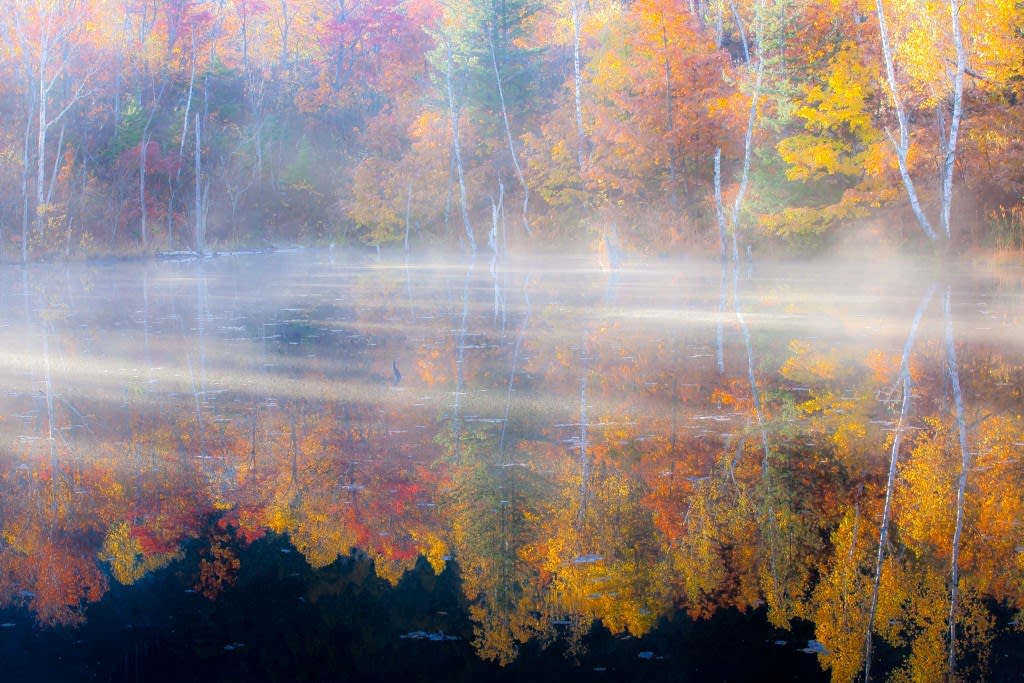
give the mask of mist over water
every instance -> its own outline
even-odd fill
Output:
[[[501,263],[452,257],[374,259],[341,250],[306,250],[192,261],[31,267],[0,272],[0,617],[0,648],[25,671],[37,671],[72,626],[95,655],[93,665],[71,652],[49,671],[121,679],[167,657],[269,676],[253,662],[272,653],[316,678],[369,676],[372,663],[433,662],[438,671],[599,673],[610,668],[625,677],[675,677],[685,670],[743,678],[762,668],[841,677],[863,669],[866,636],[873,633],[872,673],[936,671],[947,664],[952,554],[957,551],[958,592],[953,610],[956,667],[966,678],[1020,675],[1019,639],[1011,622],[1024,599],[1021,388],[1024,384],[1024,272],[936,268],[893,259],[741,264],[738,271],[700,260],[639,260],[605,273],[589,257],[560,256]],[[123,651],[100,636],[144,624],[147,631]],[[290,623],[304,645],[284,647],[272,635],[275,620]],[[961,496],[958,422],[966,428],[968,469]]]

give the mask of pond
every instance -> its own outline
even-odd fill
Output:
[[[1024,272],[887,259],[806,263],[745,263],[736,269],[698,260],[639,260],[607,273],[582,256],[501,262],[460,257],[376,258],[344,251],[301,250],[190,261],[8,268],[0,272],[0,651],[6,680],[533,680],[764,680],[944,678],[951,667],[964,679],[1017,679],[1024,671],[1024,642],[1016,622],[1024,599]]]

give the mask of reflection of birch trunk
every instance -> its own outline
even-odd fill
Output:
[[[452,424],[454,455],[456,462],[461,458],[461,411],[462,405],[461,401],[465,386],[464,373],[465,340],[468,327],[468,300],[470,280],[474,265],[474,261],[472,259],[466,273],[464,281],[461,320],[456,341],[456,383],[452,417]]]
[[[902,388],[902,396],[901,407],[893,438],[882,517],[880,525],[879,538],[865,637],[865,657],[864,682],[870,681],[870,672],[872,651],[873,623],[877,609],[880,581],[886,546],[888,541],[889,522],[896,478],[898,457],[903,434],[910,411],[912,392],[912,382],[909,369],[909,360],[921,319],[934,293],[934,285],[926,294],[919,305],[912,322],[904,347],[898,374],[898,381]]]
[[[956,643],[956,622],[959,593],[958,587],[959,577],[959,555],[964,519],[964,508],[970,458],[967,437],[967,428],[964,412],[964,405],[959,378],[957,357],[954,345],[950,287],[947,286],[944,303],[946,355],[950,382],[954,400],[956,422],[961,456],[961,467],[957,483],[956,517],[951,556],[951,588],[949,620],[948,665],[950,679],[954,676],[956,665],[955,647]]]
[[[44,320],[42,327],[43,340],[44,374],[45,400],[47,414],[48,434],[48,440],[51,470],[52,510],[54,520],[56,520],[58,508],[58,481],[59,477],[57,452],[55,438],[55,429],[54,425],[55,419],[48,337],[47,324]]]
[[[186,354],[193,396],[199,452],[200,456],[206,456],[205,441],[205,431],[202,409],[206,399],[205,382],[205,322],[207,315],[207,296],[205,275],[201,265],[196,278],[196,331],[198,346],[199,377],[197,382],[196,374],[190,354]]]
[[[511,403],[514,381],[517,371],[518,362],[521,348],[529,322],[530,314],[530,302],[527,288],[528,284],[528,279],[524,286],[525,306],[525,311],[523,320],[516,338],[513,353],[512,365],[510,370],[507,391],[505,408],[499,440],[498,448],[502,464],[506,464],[505,451],[505,437],[510,417]]]
[[[734,251],[732,264],[733,284],[733,302],[735,314],[745,345],[749,386],[763,452],[761,477],[764,490],[765,530],[769,552],[769,571],[772,584],[772,594],[768,600],[770,616],[775,608],[782,608],[784,599],[779,576],[779,530],[776,523],[775,494],[771,468],[771,454],[765,422],[761,395],[757,383],[754,356],[751,335],[740,305],[739,290],[739,265],[735,245],[735,232],[733,241]]]
[[[752,400],[763,449],[762,472],[763,479],[767,481],[769,476],[770,458],[770,451],[763,413],[762,399],[757,385],[753,350],[750,332],[742,312],[739,299],[738,288],[739,269],[737,264],[734,260],[733,265],[733,300],[735,313],[744,341],[746,351],[748,376]]]
[[[153,368],[149,330],[149,288],[148,284],[149,276],[149,270],[144,268],[143,273],[142,289],[143,301],[142,313],[143,317],[143,347],[144,355],[147,371],[147,384],[152,381],[152,372]]]
[[[580,473],[581,477],[579,493],[579,507],[577,512],[576,525],[577,530],[581,529],[585,518],[589,495],[590,469],[590,462],[588,448],[588,434],[587,389],[589,369],[586,356],[585,345],[585,340],[581,340],[580,354],[583,365],[580,382],[580,430],[578,452],[579,450]]]
[[[289,487],[297,485],[298,479],[298,435],[296,410],[294,405],[290,415],[290,430],[291,452],[291,466]]]

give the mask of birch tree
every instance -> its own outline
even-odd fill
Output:
[[[944,130],[940,143],[940,228],[947,242],[953,238],[950,223],[953,186],[953,173],[963,111],[964,76],[967,68],[967,55],[962,35],[960,17],[960,3],[956,0],[948,0],[952,41],[955,54],[955,63],[951,79],[951,113],[948,130]],[[924,210],[908,165],[911,142],[910,122],[897,79],[894,52],[883,0],[876,0],[876,10],[887,83],[898,126],[898,139],[891,131],[887,131],[895,151],[900,174],[909,202],[919,225],[927,237],[936,242],[940,237]],[[940,124],[945,119],[940,102],[938,109]]]

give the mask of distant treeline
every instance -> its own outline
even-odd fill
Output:
[[[927,3],[775,0],[17,0],[0,17],[0,257],[5,260],[287,242],[437,245],[485,248],[485,244],[577,245],[615,239],[627,248],[656,251],[717,246],[721,225],[769,248],[812,250],[863,228],[895,241],[932,237],[938,243],[1024,249],[1024,12],[1014,0]]]

